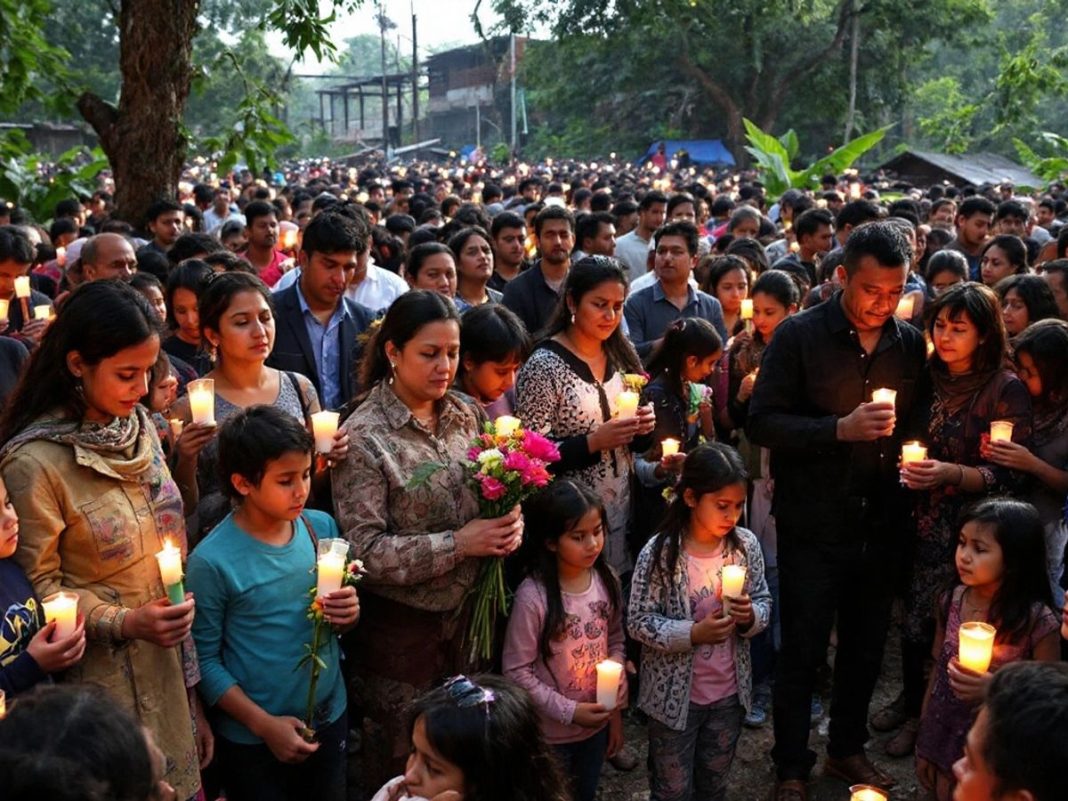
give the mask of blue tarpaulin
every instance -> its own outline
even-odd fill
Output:
[[[735,166],[735,159],[720,139],[712,139],[710,140],[662,140],[665,147],[666,157],[670,160],[678,150],[682,149],[688,152],[692,161],[696,164],[715,164]],[[651,144],[648,150],[641,159],[642,164],[647,162],[657,151],[661,141],[656,141]]]

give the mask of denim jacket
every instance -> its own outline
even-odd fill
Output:
[[[695,622],[690,604],[689,581],[686,561],[681,552],[670,582],[665,582],[663,571],[652,572],[655,537],[642,550],[633,573],[631,594],[628,609],[628,629],[630,636],[642,644],[641,684],[637,705],[645,713],[673,729],[682,731],[686,724],[692,683],[694,646],[690,639]],[[748,640],[766,628],[771,616],[771,596],[765,580],[763,559],[759,543],[754,534],[745,528],[737,527],[735,533],[742,546],[741,550],[728,546],[725,564],[745,565],[747,569],[744,589],[751,599],[754,615],[753,625],[745,633],[737,632],[736,665],[739,701],[748,712],[751,706],[752,686],[752,669]]]

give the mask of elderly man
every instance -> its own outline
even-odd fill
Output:
[[[116,279],[128,281],[137,270],[137,260],[133,248],[128,240],[120,234],[112,233],[103,233],[92,237],[82,246],[80,258],[85,281]]]

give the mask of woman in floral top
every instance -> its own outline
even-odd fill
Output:
[[[626,389],[621,373],[641,371],[638,355],[619,329],[628,285],[624,269],[615,259],[597,256],[584,258],[570,268],[558,307],[543,338],[521,370],[517,380],[517,414],[531,430],[542,432],[557,441],[561,455],[554,472],[589,485],[602,500],[606,511],[606,560],[622,576],[633,566],[625,546],[630,510],[630,482],[633,463],[630,451],[648,451],[650,434],[656,424],[652,407],[639,407],[635,416],[616,416],[616,397]]]
[[[348,459],[333,471],[332,482],[336,516],[343,535],[352,542],[367,571],[361,590],[363,614],[352,651],[365,718],[363,738],[364,782],[375,787],[402,772],[409,745],[403,710],[412,700],[444,678],[470,669],[463,646],[464,616],[456,614],[477,575],[481,557],[507,555],[520,545],[522,526],[518,507],[504,518],[478,520],[478,503],[466,484],[463,463],[470,442],[480,431],[485,418],[480,409],[450,391],[459,359],[459,317],[451,302],[435,292],[414,290],[395,300],[369,345],[362,367],[361,385],[370,388],[343,427],[351,439]]]

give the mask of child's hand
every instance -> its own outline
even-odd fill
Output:
[[[658,466],[666,476],[676,476],[681,474],[686,457],[686,453],[677,453],[672,455],[662,456]]]
[[[624,734],[622,716],[620,708],[612,711],[609,721],[608,732],[608,741],[606,753],[606,758],[611,758],[618,754],[624,744]]]
[[[195,461],[203,448],[216,434],[219,427],[190,422],[184,425],[182,431],[175,444],[179,459],[183,461]]]
[[[38,631],[30,641],[27,651],[43,672],[51,674],[67,669],[78,662],[84,654],[86,643],[83,617],[79,616],[76,628],[70,636],[62,640],[51,641],[57,627],[55,621],[50,622]]]
[[[980,674],[961,665],[957,657],[952,657],[947,668],[948,672],[950,688],[958,699],[966,703],[973,704],[980,704],[984,697],[987,685],[992,677],[991,673],[987,672]]]
[[[750,596],[744,594],[737,597],[729,598],[730,616],[742,630],[748,630],[754,623],[755,617]]]
[[[737,395],[737,399],[739,403],[744,403],[751,397],[757,376],[757,372],[755,371],[746,375],[741,381]]]
[[[710,614],[702,620],[697,622],[691,630],[691,641],[695,644],[716,644],[726,641],[734,632],[736,625],[734,618],[730,616],[722,616]]]
[[[293,716],[268,716],[267,720],[254,733],[261,737],[275,758],[286,764],[300,764],[319,749],[319,743],[307,743],[301,735],[305,724]]]
[[[181,604],[173,605],[165,598],[158,599],[128,612],[123,622],[122,632],[123,638],[145,640],[165,648],[176,646],[189,636],[194,618],[195,604],[191,593],[186,593],[186,600]]]
[[[600,704],[592,703],[583,703],[579,702],[576,707],[573,715],[572,722],[577,725],[587,728],[598,728],[608,721],[613,713]]]
[[[325,618],[328,623],[343,629],[353,626],[359,618],[360,610],[358,595],[354,586],[347,586],[326,595],[321,598]]]

